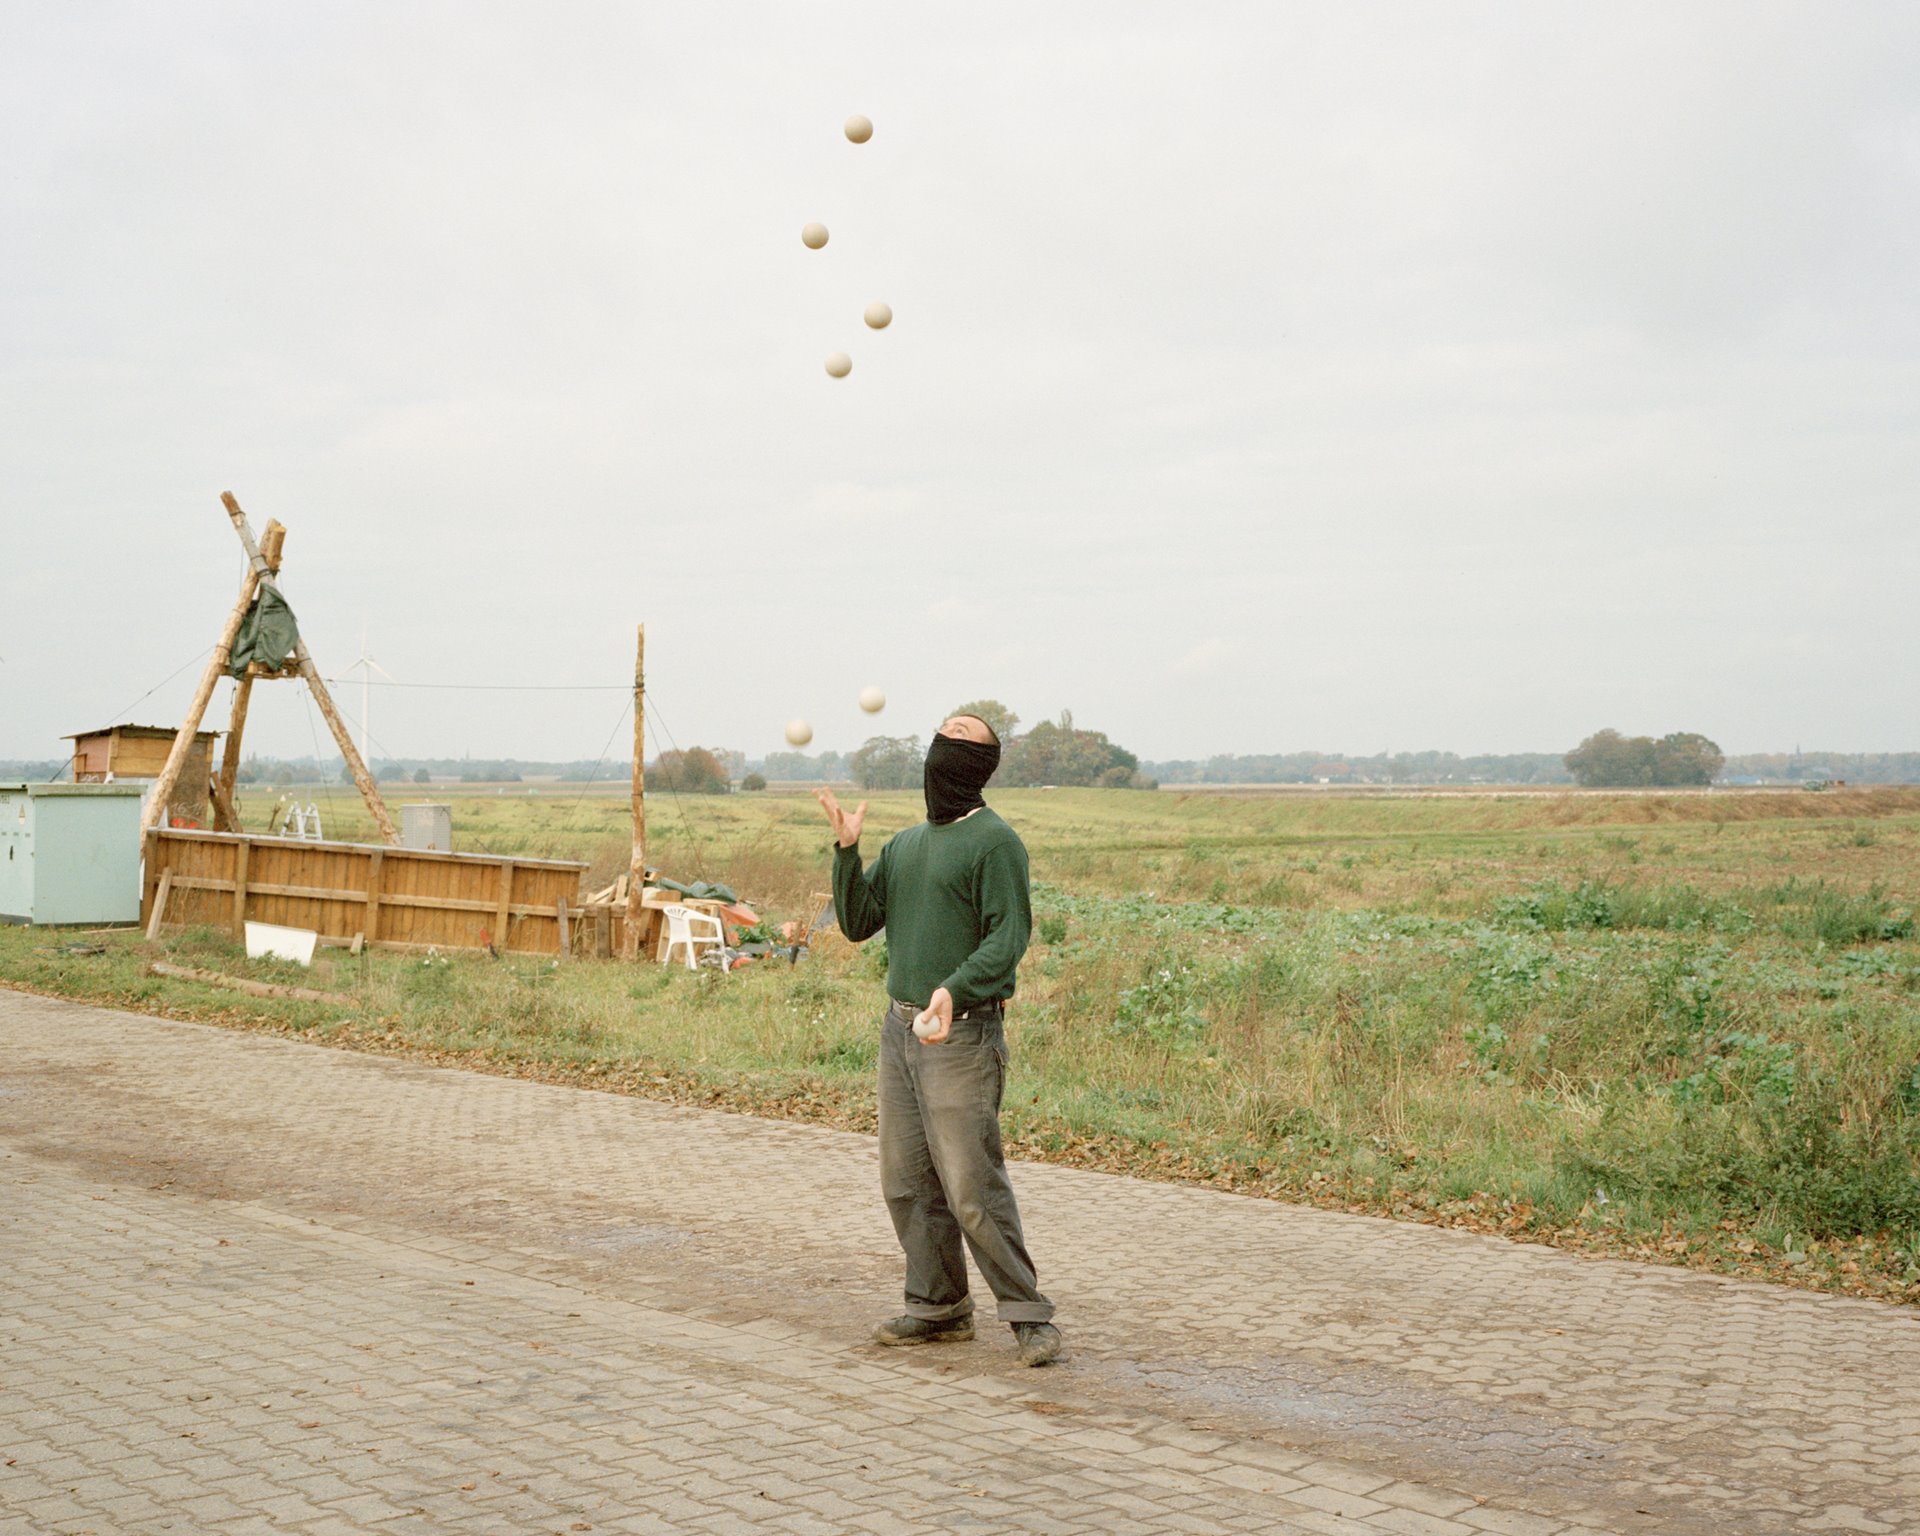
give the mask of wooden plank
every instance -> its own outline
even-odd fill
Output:
[[[565,898],[561,896],[556,903],[556,917],[558,937],[558,957],[563,963],[571,958],[571,950],[568,907]]]
[[[495,947],[503,950],[508,947],[508,936],[511,917],[511,892],[514,870],[513,860],[507,860],[499,868],[499,883],[495,929],[492,936]]]
[[[596,958],[609,959],[612,954],[612,911],[606,904],[597,904],[594,909],[594,938],[593,951]]]
[[[161,976],[193,981],[265,998],[286,998],[351,1006],[357,1005],[358,999],[347,995],[285,985],[264,983],[195,968],[153,961],[148,967],[150,973]]]
[[[173,883],[173,875],[170,869],[162,872],[155,897],[145,936],[149,943],[156,940],[163,921],[166,907],[171,894]]]
[[[361,955],[365,942],[365,932],[356,932],[348,946],[349,953],[354,956]]]
[[[245,942],[245,913],[248,891],[248,878],[251,850],[251,844],[243,839],[236,844],[234,850],[234,877],[232,883],[232,932],[236,941]]]
[[[160,828],[155,831],[169,842],[197,845],[219,845],[244,835],[258,846],[270,845],[296,851],[313,849],[313,843],[301,839],[257,833],[232,834],[192,828]],[[415,864],[437,863],[462,866],[470,870],[492,869],[506,856],[463,852],[446,852],[390,847],[386,850],[394,861]],[[518,868],[581,872],[588,866],[580,861],[536,858],[514,854],[513,861]],[[327,846],[333,851],[366,854],[383,845],[376,843],[329,842]]]
[[[385,849],[376,849],[370,857],[366,872],[367,888],[364,899],[366,908],[363,921],[363,931],[366,937],[372,939],[378,937],[382,888],[382,883],[385,876]],[[356,954],[359,942],[356,940]]]

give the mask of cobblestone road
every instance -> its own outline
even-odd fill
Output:
[[[862,1343],[872,1321],[895,1310],[899,1273],[867,1137],[439,1069],[0,992],[0,1533],[230,1532],[1296,1532],[1470,1536],[1477,1533],[1920,1531],[1920,1318],[1891,1308],[1060,1168],[1016,1168],[1030,1238],[1073,1352],[1060,1367],[1021,1371],[1008,1332],[985,1321],[975,1345],[892,1353]]]

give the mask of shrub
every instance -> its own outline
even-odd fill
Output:
[[[1911,937],[1915,931],[1912,911],[1894,906],[1879,883],[1864,893],[1848,893],[1821,880],[1807,885],[1791,878],[1785,884],[1764,890],[1760,896],[1777,910],[1780,929],[1792,937],[1836,947],[1868,942],[1887,941]]]
[[[650,784],[657,781],[659,787],[673,793],[721,794],[729,792],[731,785],[727,769],[713,752],[698,746],[685,750],[663,752],[648,770]]]

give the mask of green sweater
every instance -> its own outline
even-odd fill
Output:
[[[864,871],[859,849],[836,846],[833,881],[837,920],[845,936],[857,942],[887,929],[889,995],[896,1000],[925,1005],[943,985],[952,995],[956,1011],[1014,994],[1016,967],[1030,940],[1031,918],[1027,853],[1018,835],[991,810],[985,808],[946,826],[922,820],[888,840],[871,869]]]

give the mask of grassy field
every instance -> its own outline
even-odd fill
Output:
[[[1652,1258],[1920,1302],[1920,947],[1912,911],[1920,866],[1920,789],[1691,795],[1350,796],[1013,791],[994,798],[1033,850],[1037,930],[1010,1022],[1009,1142],[1024,1154]],[[134,935],[92,936],[104,954],[67,953],[68,935],[2,930],[0,978],[36,988],[513,1072],[858,1127],[868,1126],[883,949],[834,943],[797,967],[760,965],[725,977],[650,967],[328,954],[300,982],[352,995],[351,1005],[261,1001],[143,974],[152,953]],[[726,880],[773,917],[800,916],[827,878],[825,823],[808,797],[649,798],[652,861],[672,876]],[[451,800],[457,848],[579,858],[601,884],[626,865],[625,795],[438,787],[392,797]],[[223,935],[187,931],[161,944],[174,959],[239,974],[292,980],[288,969],[242,959]],[[918,795],[875,795],[867,847],[919,814]],[[349,792],[319,798],[331,836],[364,836],[371,825]],[[265,820],[272,797],[243,801],[250,823]]]

